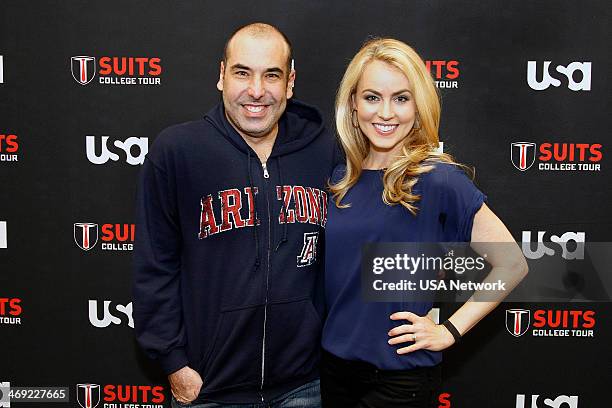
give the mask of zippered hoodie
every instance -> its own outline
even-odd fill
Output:
[[[221,104],[209,112],[204,119],[169,127],[157,137],[148,154],[141,173],[137,202],[137,218],[133,283],[133,314],[138,342],[149,356],[157,360],[167,375],[187,365],[199,372],[204,382],[197,402],[250,403],[268,401],[317,377],[323,305],[323,242],[327,213],[326,184],[337,159],[334,139],[325,129],[321,115],[316,109],[291,99],[279,123],[279,132],[271,154],[265,166],[227,120]]]

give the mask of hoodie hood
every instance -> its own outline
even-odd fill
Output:
[[[270,158],[285,155],[303,149],[325,131],[322,115],[318,109],[310,105],[294,99],[288,99],[285,111],[279,120],[279,131]],[[232,145],[245,154],[255,155],[253,151],[243,138],[231,124],[226,117],[223,104],[220,103],[205,115],[205,120],[212,124]]]

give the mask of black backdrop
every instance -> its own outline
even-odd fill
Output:
[[[610,115],[609,5],[604,1],[368,1],[185,1],[25,2],[4,0],[0,6],[0,326],[0,380],[14,386],[62,386],[70,389],[70,402],[51,406],[79,407],[75,394],[79,383],[99,384],[102,388],[100,406],[128,408],[128,403],[169,406],[167,383],[158,368],[139,352],[129,324],[131,237],[135,183],[140,166],[127,163],[128,155],[113,142],[142,142],[143,150],[128,148],[134,159],[145,153],[157,133],[168,125],[201,117],[220,98],[215,86],[223,43],[232,29],[251,21],[264,21],[277,25],[292,39],[297,73],[296,96],[320,107],[331,126],[334,94],[346,64],[368,36],[391,36],[411,44],[430,64],[441,89],[443,110],[441,136],[445,151],[477,168],[476,182],[489,198],[489,204],[519,240],[529,231],[533,242],[541,230],[545,241],[568,232],[584,233],[586,241],[610,241],[612,191],[608,154]],[[539,395],[535,407],[543,407],[545,398],[574,397],[573,403],[556,406],[605,407],[610,376],[610,303],[557,303],[553,304],[503,304],[476,327],[459,346],[447,352],[440,407],[518,407],[530,407],[532,396]],[[554,335],[556,314],[568,311],[590,312],[560,328],[591,330],[592,336],[538,336],[537,328]],[[506,326],[508,309],[528,309],[531,322],[524,334],[514,336]],[[542,80],[544,61],[551,61],[548,71],[560,84],[536,91],[528,80],[528,61],[535,61],[537,83]],[[133,57],[134,75],[106,74],[104,57]],[[549,142],[551,149],[587,143],[586,156],[545,158]],[[142,389],[128,398],[119,398],[111,391],[132,386],[163,386],[165,399]],[[118,156],[94,165],[102,149],[102,136],[108,136],[108,150]],[[557,68],[579,67],[572,77],[582,90],[568,89],[568,79]],[[541,165],[556,167],[597,163],[600,169],[544,170]],[[81,79],[77,56],[95,57]],[[89,249],[83,248],[81,223],[91,223]],[[521,168],[516,142],[527,142],[525,168]],[[103,84],[129,77],[158,84]],[[87,155],[87,135],[96,147]],[[554,318],[543,322],[534,316],[549,314]],[[42,406],[28,401],[14,406]]]

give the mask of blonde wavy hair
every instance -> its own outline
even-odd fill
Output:
[[[439,142],[440,104],[439,95],[432,78],[423,61],[413,48],[398,40],[387,38],[377,38],[367,41],[349,63],[338,90],[335,105],[335,121],[340,142],[346,154],[346,172],[344,177],[329,186],[337,207],[344,208],[351,206],[341,202],[351,187],[356,184],[361,175],[363,161],[367,157],[370,147],[368,139],[359,128],[354,128],[352,120],[353,98],[365,67],[371,62],[376,60],[385,62],[399,69],[408,79],[416,107],[419,128],[413,127],[402,143],[400,154],[394,158],[384,172],[383,182],[384,186],[382,197],[385,204],[390,205],[400,204],[415,215],[418,209],[415,204],[421,197],[411,192],[418,179],[418,176],[433,169],[435,161],[456,164],[450,155],[437,152]]]

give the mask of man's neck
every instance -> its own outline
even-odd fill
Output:
[[[253,149],[262,163],[266,162],[272,151],[276,138],[278,134],[278,122],[271,131],[267,134],[263,136],[255,137],[247,135],[242,132],[238,131],[238,132],[249,146]]]
[[[233,122],[225,111],[225,117],[228,122],[245,141],[256,153],[261,163],[265,163],[270,155],[278,133],[279,126],[278,121],[275,125],[267,134],[257,137],[250,136],[241,131]]]

